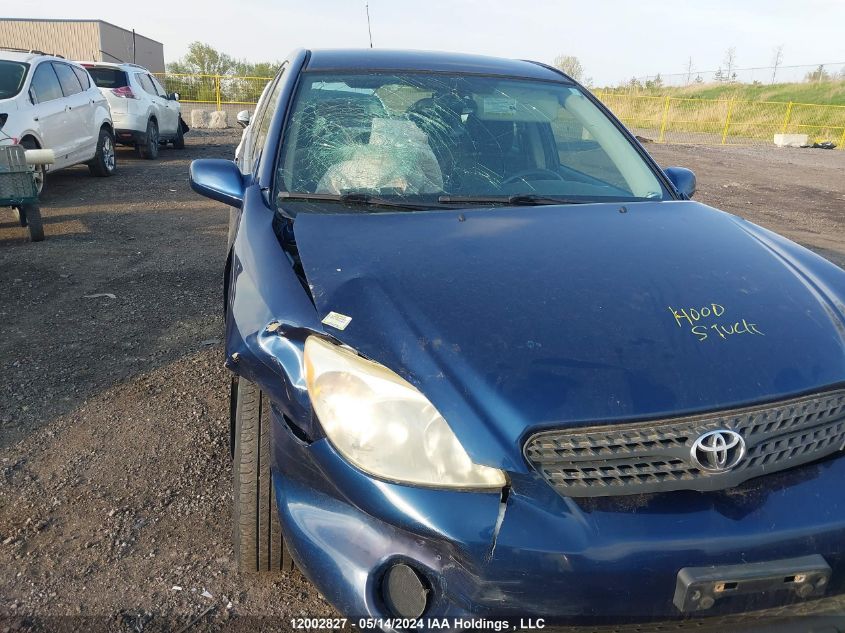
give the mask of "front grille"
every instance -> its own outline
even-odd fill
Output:
[[[529,463],[563,496],[590,497],[639,494],[679,490],[709,491],[730,488],[754,477],[783,470],[825,457],[842,449],[845,444],[845,389],[765,405],[665,420],[546,431],[531,436],[525,444],[524,454]],[[699,445],[694,458],[693,447],[699,438],[710,431],[731,431],[742,437],[746,451],[703,452]],[[713,464],[701,458],[722,454],[735,463]],[[728,467],[717,473],[720,466]]]

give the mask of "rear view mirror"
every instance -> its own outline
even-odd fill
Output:
[[[688,169],[680,167],[669,167],[663,170],[678,192],[688,199],[692,198],[696,190],[696,178],[693,172]]]
[[[250,124],[251,116],[251,111],[247,110],[243,110],[238,112],[236,118],[238,124],[245,128]]]
[[[238,208],[242,206],[244,191],[243,179],[240,171],[233,161],[222,159],[200,159],[192,161],[189,170],[189,178],[192,189],[203,196]]]
[[[178,92],[168,93],[167,98],[169,100],[178,101],[179,99],[179,94]]]

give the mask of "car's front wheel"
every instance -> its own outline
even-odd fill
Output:
[[[35,166],[34,176],[34,180],[36,188],[36,195],[40,196],[44,188],[46,180],[46,166],[42,164]],[[33,150],[40,149],[37,143],[30,137],[22,139],[21,144],[25,150]]]
[[[177,131],[176,136],[173,140],[173,147],[180,150],[185,148],[184,130],[183,129],[181,119],[180,119],[177,126]]]
[[[252,572],[290,571],[293,567],[293,562],[285,544],[278,515],[270,468],[270,420],[269,401],[257,386],[244,378],[235,379],[232,390],[234,423],[233,471],[234,487],[233,493],[234,547],[239,572]]]

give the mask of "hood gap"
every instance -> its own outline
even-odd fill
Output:
[[[294,230],[294,224],[293,220],[277,212],[274,216],[272,226],[280,245],[287,257],[299,281],[312,304],[317,307],[303,267],[296,241]]]

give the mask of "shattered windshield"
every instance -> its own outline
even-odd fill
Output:
[[[575,85],[488,76],[433,73],[389,73],[345,74],[305,72],[281,144],[276,191],[279,204],[287,206],[301,200],[313,204],[339,199],[364,207],[409,205],[409,210],[448,203],[485,204],[518,200],[535,203],[632,201],[662,199],[667,193],[649,166],[615,126]]]

